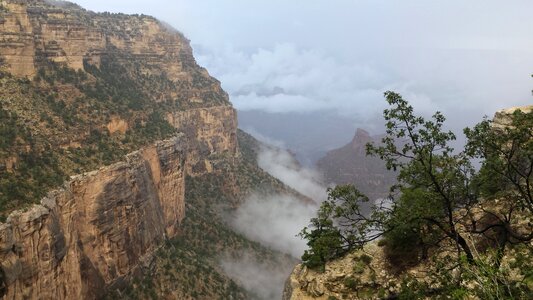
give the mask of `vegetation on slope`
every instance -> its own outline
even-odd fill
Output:
[[[204,92],[203,103],[190,102],[189,97],[196,91],[209,88],[213,81],[206,81],[205,76],[193,66],[187,67],[194,80],[174,83],[163,72],[159,72],[141,58],[135,58],[116,50],[103,57],[99,67],[86,63],[83,70],[76,71],[63,65],[47,61],[41,63],[41,67],[33,80],[18,78],[4,72],[0,79],[0,117],[1,121],[0,160],[0,216],[5,217],[9,211],[37,202],[50,190],[60,185],[68,176],[92,170],[119,160],[126,154],[154,141],[163,139],[175,134],[175,130],[165,119],[166,113],[190,108],[226,104],[227,99],[213,92]],[[127,123],[126,131],[109,132],[107,125],[114,120],[120,120]]]
[[[468,140],[464,150],[458,153],[448,144],[455,139],[455,134],[443,130],[445,117],[437,111],[430,121],[415,115],[412,108],[398,93],[386,92],[386,98],[391,108],[384,111],[387,133],[382,146],[368,146],[368,153],[382,158],[390,169],[399,170],[398,182],[389,199],[373,205],[371,214],[362,213],[360,206],[370,200],[352,185],[339,186],[329,191],[329,198],[321,207],[316,218],[311,220],[311,225],[303,230],[301,235],[308,240],[309,250],[301,257],[307,266],[320,268],[329,260],[343,255],[355,249],[362,249],[366,244],[379,238],[393,270],[399,273],[423,263],[428,269],[426,278],[404,276],[405,284],[399,295],[400,299],[413,299],[426,297],[464,299],[470,297],[485,299],[521,299],[532,293],[533,266],[531,262],[533,231],[530,219],[533,214],[532,182],[533,164],[533,113],[514,112],[511,123],[505,126],[497,125],[486,119],[471,129],[464,129]],[[399,149],[393,141],[404,138],[407,142]],[[481,160],[481,168],[478,172],[472,164],[475,159]]]
[[[143,278],[134,282],[121,296],[136,299],[144,299],[148,297],[155,299],[163,298],[182,299],[253,299],[257,297],[226,275],[220,266],[221,259],[226,258],[237,259],[246,254],[254,257],[263,263],[275,265],[295,264],[295,260],[289,256],[270,249],[235,232],[227,223],[224,217],[241,203],[248,194],[255,192],[267,195],[271,193],[283,193],[296,194],[277,180],[258,168],[254,154],[258,147],[252,137],[240,130],[238,136],[243,155],[240,159],[227,158],[214,173],[201,176],[187,178],[186,203],[186,216],[182,224],[180,235],[168,241],[158,252],[154,268],[146,273]]]
[[[127,81],[124,77],[114,81],[108,80],[118,73],[129,74],[128,69],[112,64],[103,64],[101,69],[91,68],[89,73],[73,70],[50,62],[48,67],[41,69],[34,81],[12,77],[5,73],[0,80],[0,117],[1,121],[0,160],[0,211],[4,214],[19,207],[37,202],[51,189],[57,187],[70,175],[84,172],[118,161],[126,154],[154,141],[163,139],[174,134],[175,130],[162,116],[169,109],[162,104],[151,104],[150,98],[131,85],[136,79],[132,74]],[[110,133],[106,126],[113,117],[127,120],[131,125],[125,133]]]
[[[109,47],[102,56],[98,66],[85,61],[83,70],[73,70],[62,64],[49,62],[37,51],[36,63],[40,68],[32,80],[15,77],[3,72],[0,77],[0,179],[0,216],[4,217],[11,211],[37,202],[50,190],[58,186],[71,175],[89,171],[122,159],[123,155],[153,142],[175,134],[175,129],[164,119],[168,112],[220,105],[229,105],[227,96],[219,87],[218,82],[197,66],[185,45],[177,63],[182,70],[177,81],[171,81],[165,72],[154,63],[154,54],[134,55]],[[182,234],[166,243],[158,252],[154,265],[148,266],[147,276],[134,281],[127,291],[111,293],[110,298],[117,296],[142,299],[158,297],[165,294],[173,294],[178,299],[247,299],[253,296],[224,274],[219,265],[220,254],[225,253],[233,257],[245,252],[272,264],[292,264],[294,259],[248,240],[228,227],[223,217],[224,212],[233,209],[250,193],[293,192],[258,168],[250,151],[244,150],[248,155],[237,161],[232,157],[227,157],[224,163],[215,165],[215,174],[187,178],[187,212],[182,228]],[[68,9],[74,9],[66,17],[89,26],[96,26],[104,32],[113,31],[112,35],[139,34],[132,22],[143,23],[143,16],[137,19],[119,14],[104,14],[97,16],[67,3]],[[117,120],[128,125],[113,131],[111,124]],[[38,18],[47,16],[38,9],[32,9]]]
[[[29,129],[22,124],[20,119],[16,113],[4,110],[1,104],[0,105],[0,144],[0,157],[5,159],[5,163],[0,165],[0,211],[6,208],[16,207],[24,203],[28,199],[37,199],[44,196],[44,188],[56,186],[62,183],[65,177],[64,173],[58,166],[58,155],[50,150],[50,144],[42,145],[44,152],[37,149],[36,141],[33,137]],[[16,164],[16,171],[13,170],[13,164]],[[13,157],[14,152],[19,154]],[[0,221],[2,221],[1,214]]]

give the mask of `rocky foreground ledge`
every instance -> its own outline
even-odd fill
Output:
[[[363,250],[353,252],[342,258],[327,263],[323,272],[317,270],[313,270],[300,264],[294,270],[287,281],[283,296],[283,300],[310,300],[353,299],[378,299],[386,296],[395,294],[399,288],[397,278],[391,271],[385,260],[383,250],[375,243],[367,245]]]
[[[404,279],[414,279],[420,282],[429,282],[428,270],[436,268],[432,259],[422,260],[419,264],[398,270],[398,266],[392,264],[386,254],[386,248],[378,240],[367,245],[361,250],[354,251],[345,256],[326,263],[324,270],[313,270],[301,264],[295,267],[286,283],[282,300],[313,300],[356,299],[396,299],[401,290]],[[528,106],[516,107],[501,110],[495,113],[492,124],[497,128],[508,127],[512,122],[512,114],[518,110],[530,114],[533,110],[533,105]],[[503,259],[504,264],[514,261],[518,257],[528,257],[520,250],[509,250]],[[478,220],[482,220],[486,212],[481,206],[472,208],[473,217]],[[484,201],[484,206],[493,207],[497,211],[501,204],[498,199]],[[460,228],[468,238],[469,241],[474,241],[475,237],[469,235]],[[524,217],[524,222],[529,221],[528,217]],[[519,277],[521,275],[515,274],[511,276]],[[446,259],[439,256],[435,259]]]

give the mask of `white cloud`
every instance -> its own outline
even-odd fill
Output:
[[[318,202],[325,200],[327,196],[326,189],[321,183],[321,175],[316,171],[312,169],[303,167],[298,164],[294,156],[289,153],[288,151],[269,147],[262,147],[258,155],[257,161],[259,166],[264,170],[287,185],[291,187],[300,193]]]
[[[220,263],[222,268],[228,276],[239,283],[247,290],[253,293],[254,296],[264,300],[281,299],[284,286],[289,275],[292,270],[293,266],[289,264],[283,265],[276,265],[264,263],[249,254],[245,253],[238,259],[226,258],[222,259]]]
[[[316,214],[317,206],[312,204],[305,204],[299,199],[286,195],[261,196],[256,194],[249,197],[244,204],[239,207],[236,213],[232,218],[231,224],[240,232],[249,238],[271,247],[279,251],[290,254],[296,258],[299,258],[307,247],[304,240],[300,239],[297,235],[304,227],[308,225],[311,218]]]
[[[259,110],[271,113],[307,113],[325,111],[335,111],[338,115],[351,118],[359,124],[369,123],[369,128],[381,123],[381,113],[386,105],[382,93],[388,90],[397,91],[410,101],[419,113],[430,115],[439,110],[450,116],[457,129],[473,124],[485,114],[491,115],[499,108],[526,104],[530,98],[530,81],[529,73],[533,71],[533,53],[501,51],[423,49],[392,49],[365,55],[365,59],[344,59],[337,55],[320,50],[302,48],[294,44],[278,44],[270,48],[260,48],[246,52],[228,46],[221,49],[199,48],[198,61],[209,69],[212,74],[221,80],[223,86],[229,93],[236,108],[242,111]]]
[[[287,194],[278,194],[270,195],[251,194],[230,219],[232,226],[249,238],[269,246],[277,250],[291,255],[297,258],[301,256],[307,247],[304,241],[296,235],[308,224],[315,215],[319,205],[327,197],[326,188],[320,184],[319,175],[313,170],[299,166],[289,152],[280,149],[267,147],[262,147],[258,156],[258,165],[267,172],[292,188],[316,201],[314,202],[307,201]]]
[[[260,49],[250,54],[227,47],[220,51],[216,50],[212,52],[199,50],[198,61],[207,67],[213,75],[221,80],[224,88],[230,93],[232,101],[238,110],[261,110],[278,113],[291,112],[298,112],[302,113],[326,110],[335,110],[343,114],[356,114],[364,116],[370,111],[377,112],[382,106],[382,99],[383,89],[390,84],[390,79],[369,66],[344,64],[318,50],[303,50],[292,44],[279,44],[270,49]]]

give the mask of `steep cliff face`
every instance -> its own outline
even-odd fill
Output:
[[[214,154],[236,155],[237,151],[235,112],[220,84],[195,62],[189,42],[183,35],[151,17],[145,16],[102,13],[93,13],[68,2],[1,0],[0,6],[0,114],[11,121],[0,125],[0,130],[8,139],[0,141],[0,170],[10,172],[0,173],[0,220],[3,211],[15,209],[24,204],[37,202],[50,188],[57,187],[65,177],[89,171],[119,161],[123,155],[182,131],[189,140],[189,174],[210,171]],[[40,167],[32,162],[32,158],[41,162]],[[14,190],[8,193],[9,186],[16,186]]]
[[[42,1],[0,0],[0,116],[10,121],[0,124],[0,131],[9,138],[0,140],[0,219],[9,214],[8,219],[0,223],[0,295],[5,299],[99,299],[109,291],[127,285],[143,266],[149,264],[163,241],[178,235],[185,212],[185,181],[188,176],[199,176],[214,172],[216,164],[223,159],[227,161],[238,157],[236,114],[220,84],[195,62],[188,40],[179,33],[151,17],[93,13],[66,2]],[[67,176],[71,178],[61,187],[53,191]]]
[[[186,214],[181,226],[180,234],[166,243],[157,253],[154,262],[139,280],[134,281],[130,288],[109,298],[144,299],[152,298],[181,300],[244,299],[268,300],[280,299],[284,279],[289,275],[291,267],[297,263],[296,259],[288,255],[249,239],[229,224],[235,208],[253,194],[268,200],[269,195],[290,195],[306,202],[306,198],[290,189],[281,182],[259,168],[256,161],[257,152],[260,143],[247,134],[238,130],[239,149],[243,154],[236,158],[217,159],[217,163],[213,164],[213,172],[186,178]]]
[[[227,156],[231,157],[236,155],[238,151],[236,136],[237,120],[235,111],[232,107],[226,106],[218,106],[214,107],[193,109],[168,113],[167,118],[170,124],[185,134],[189,141],[188,147],[187,174],[193,176],[213,171],[213,164],[222,157]]]
[[[0,2],[3,11],[0,26],[1,35],[0,42],[0,51],[3,55],[11,73],[23,76],[32,76],[36,74],[39,66],[49,60],[60,63],[65,63],[75,70],[84,69],[84,61],[99,66],[102,57],[112,52],[122,51],[132,57],[141,58],[149,64],[156,66],[172,80],[177,81],[185,79],[192,80],[192,75],[187,68],[196,66],[188,41],[180,34],[151,17],[145,16],[132,17],[123,15],[119,18],[110,18],[105,14],[98,14],[86,11],[77,5],[63,2],[57,2],[58,6],[53,6],[54,1],[36,1],[5,0]]]
[[[64,185],[62,189],[52,192],[38,205],[32,207],[27,211],[19,211],[11,214],[6,223],[0,225],[0,263],[5,275],[6,292],[5,299],[67,299],[98,298],[105,294],[107,288],[124,283],[145,259],[149,259],[153,252],[167,236],[174,236],[184,215],[185,143],[181,136],[151,146],[128,155],[124,161],[87,174],[76,176]]]

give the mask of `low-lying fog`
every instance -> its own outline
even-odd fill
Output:
[[[315,216],[319,203],[326,198],[326,187],[321,185],[320,177],[318,173],[312,169],[301,167],[292,154],[285,150],[273,147],[261,147],[257,160],[260,167],[296,191],[312,200],[308,201],[286,194],[277,194],[262,196],[258,193],[250,195],[246,200],[228,220],[235,230],[255,241],[299,259],[307,247],[305,241],[296,235],[309,223],[310,219]],[[281,299],[284,284],[294,266],[274,266],[258,262],[257,259],[248,254],[243,254],[240,260],[222,259],[221,265],[228,275],[240,283],[261,299]]]

